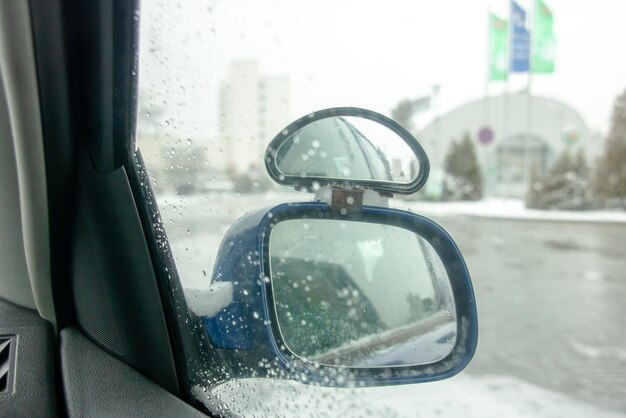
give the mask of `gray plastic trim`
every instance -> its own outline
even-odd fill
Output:
[[[26,263],[22,234],[21,215],[19,197],[19,190],[12,134],[4,88],[0,78],[0,297],[17,305],[31,309],[36,309]]]
[[[0,5],[0,71],[4,86],[15,152],[19,189],[19,199],[21,211],[22,235],[28,273],[33,295],[38,312],[45,319],[55,324],[55,315],[50,277],[50,259],[47,194],[44,153],[37,81],[30,18],[29,3],[25,1],[2,1]]]
[[[79,331],[73,328],[66,328],[60,332],[61,362],[63,384],[66,400],[68,417],[199,417],[205,417],[205,415],[168,392],[129,366],[98,347],[90,341]]]

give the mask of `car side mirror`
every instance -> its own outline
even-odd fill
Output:
[[[292,124],[271,142],[266,155],[268,171],[286,184],[311,190],[316,183],[327,187],[332,197],[324,201],[288,203],[250,213],[233,224],[224,238],[215,265],[210,292],[204,304],[210,308],[197,311],[209,342],[208,357],[219,357],[220,364],[230,364],[229,377],[277,377],[326,386],[377,386],[424,382],[446,378],[458,373],[469,363],[476,349],[478,328],[476,306],[470,276],[459,249],[445,230],[428,218],[409,212],[386,207],[385,200],[371,200],[365,192],[380,193],[387,197],[390,191],[402,193],[421,187],[428,173],[428,159],[413,137],[384,116],[365,111],[367,121],[374,121],[391,130],[370,129],[348,117],[359,116],[356,108],[339,108],[325,111]],[[401,149],[402,141],[412,152],[399,166],[414,167],[409,177],[394,177],[388,157]],[[376,145],[376,138],[389,138],[389,131],[401,141],[394,145]],[[364,154],[361,169],[344,171],[344,167],[356,167],[357,153]],[[297,159],[305,155],[319,159],[303,166]]]

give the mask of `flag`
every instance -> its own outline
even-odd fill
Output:
[[[517,4],[515,0],[511,0],[510,7],[511,37],[510,72],[528,72],[529,68],[530,52],[530,35],[527,26],[527,15],[525,10]]]
[[[489,54],[490,58],[489,67],[489,80],[506,80],[508,73],[508,50],[507,46],[508,34],[508,25],[506,21],[490,13],[489,18]]]
[[[535,0],[534,18],[532,32],[532,59],[531,61],[532,71],[536,73],[554,73],[555,41],[555,37],[553,29],[553,17],[552,13],[543,0]]]

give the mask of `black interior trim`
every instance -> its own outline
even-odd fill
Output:
[[[89,241],[97,248],[96,252],[103,279],[110,290],[110,304],[116,317],[114,334],[120,334],[121,345],[112,344],[114,340],[98,341],[102,347],[114,353],[173,393],[178,393],[178,379],[171,351],[172,342],[164,317],[162,303],[133,198],[123,166],[131,167],[135,131],[136,77],[138,46],[138,1],[110,0],[30,0],[36,62],[40,94],[48,188],[53,291],[60,329],[70,326],[85,325],[85,307],[104,306],[104,299],[97,302],[84,295],[70,292],[77,280],[71,265],[86,254],[77,252],[74,240],[81,231],[74,230],[80,201],[83,220],[91,225]],[[77,317],[75,306],[77,299],[82,305],[81,318]],[[92,329],[100,325],[97,320],[84,327]],[[102,334],[90,333],[94,340],[102,339]]]
[[[73,257],[72,285],[78,325],[99,345],[117,356],[172,393],[178,393],[178,381],[166,321],[152,264],[145,237],[124,167],[105,175],[98,174],[91,165],[88,158],[84,155],[79,176],[79,191],[74,238],[75,250]],[[102,289],[94,293],[93,288]]]
[[[53,296],[57,321],[57,328],[61,329],[74,323],[74,314],[70,295],[66,290],[69,284],[70,229],[73,210],[75,178],[76,142],[72,135],[69,90],[67,75],[68,65],[66,61],[63,17],[60,0],[30,0],[31,19],[38,84],[45,157],[48,199],[51,269]]]
[[[71,229],[73,213],[75,181],[76,175],[75,155],[76,141],[72,134],[71,113],[68,80],[68,66],[65,41],[65,24],[62,7],[60,0],[29,0],[34,54],[38,84],[47,186],[50,247],[50,268],[52,291],[58,330],[75,323],[75,316],[71,292],[68,292],[70,280],[70,263]],[[66,414],[60,373],[53,377],[56,382],[56,408],[61,416]],[[59,357],[55,356],[53,360],[56,369],[60,369]]]
[[[29,0],[39,87],[48,185],[52,283],[59,330],[69,327],[80,327],[99,346],[135,368],[172,393],[179,395],[182,386],[184,399],[193,404],[197,402],[190,395],[190,353],[198,351],[197,341],[184,322],[190,315],[186,307],[171,254],[163,254],[158,248],[155,222],[156,204],[146,185],[146,173],[140,174],[134,151],[136,120],[139,25],[138,0]],[[94,292],[82,292],[95,282],[81,282],[76,263],[85,261],[98,266],[107,290],[99,300],[94,300]],[[76,238],[86,236],[94,248],[92,252],[78,251]],[[100,321],[96,315],[86,316],[109,304],[109,315],[114,321]],[[63,405],[63,392],[59,391],[59,405]]]

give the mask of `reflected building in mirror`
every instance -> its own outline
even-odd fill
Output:
[[[291,121],[290,83],[287,77],[260,73],[258,61],[250,60],[238,60],[231,63],[220,86],[219,105],[219,129],[218,136],[219,146],[222,152],[215,161],[211,161],[212,165],[231,174],[240,174],[245,173],[264,175],[263,155],[266,145],[279,131]]]

